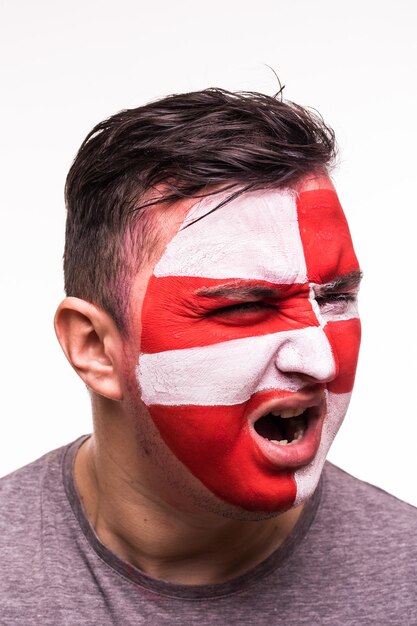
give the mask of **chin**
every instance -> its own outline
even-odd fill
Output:
[[[321,478],[328,452],[344,419],[350,400],[351,393],[342,394],[326,393],[326,410],[320,428],[314,454],[309,462],[291,470],[283,470],[279,473],[265,471],[254,474],[253,479],[247,473],[246,480],[241,482],[235,491],[230,489],[230,485],[221,487],[222,493],[217,490],[217,495],[235,505],[238,510],[245,511],[247,516],[252,516],[252,519],[262,519],[278,515],[303,504],[311,498],[316,490]]]

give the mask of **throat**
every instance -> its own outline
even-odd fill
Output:
[[[170,505],[160,507],[158,498],[136,498],[131,484],[126,482],[111,458],[104,450],[99,458],[105,460],[103,467],[92,462],[93,446],[91,437],[81,446],[76,457],[74,478],[88,518],[101,542],[121,559],[149,576],[176,584],[189,585],[203,585],[223,583],[233,579],[249,571],[267,558],[285,539],[294,527],[302,510],[301,505],[272,517],[266,517],[261,513],[256,519],[251,513],[247,519],[235,519],[201,508],[198,512],[184,514],[182,504],[178,503],[178,511]],[[101,497],[89,497],[101,484],[106,486]],[[97,471],[92,479],[92,468],[98,467]]]

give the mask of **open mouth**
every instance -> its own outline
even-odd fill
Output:
[[[286,409],[279,412],[275,411],[262,416],[254,423],[254,429],[263,438],[283,446],[290,445],[294,445],[302,439],[308,427],[309,409]]]

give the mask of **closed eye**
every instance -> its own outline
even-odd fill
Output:
[[[209,317],[216,319],[223,324],[235,325],[256,324],[261,323],[269,319],[272,313],[275,313],[276,307],[263,301],[251,301],[249,302],[241,302],[215,309],[209,313]]]
[[[212,314],[223,314],[251,312],[261,311],[267,309],[273,308],[272,305],[265,303],[261,301],[253,301],[251,302],[243,302],[220,308],[213,311]]]
[[[354,302],[357,298],[357,293],[325,293],[321,295],[316,297],[316,301],[317,301],[319,305],[328,303],[337,302]]]
[[[324,284],[314,284],[312,285],[315,298],[319,306],[327,305],[329,306],[337,304],[341,306],[349,303],[356,302],[359,289],[362,277],[362,272],[358,269],[347,274],[336,277],[331,282]]]
[[[320,309],[321,315],[331,318],[334,316],[350,314],[353,316],[357,315],[357,292],[348,292],[342,293],[330,292],[328,293],[323,293],[317,296],[316,297],[316,301]]]

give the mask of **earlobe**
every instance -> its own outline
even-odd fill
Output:
[[[55,331],[59,342],[68,360],[81,378],[92,391],[113,400],[121,400],[123,396],[120,380],[118,366],[122,349],[120,334],[112,318],[102,309],[84,300],[68,296],[58,307],[54,321]]]

